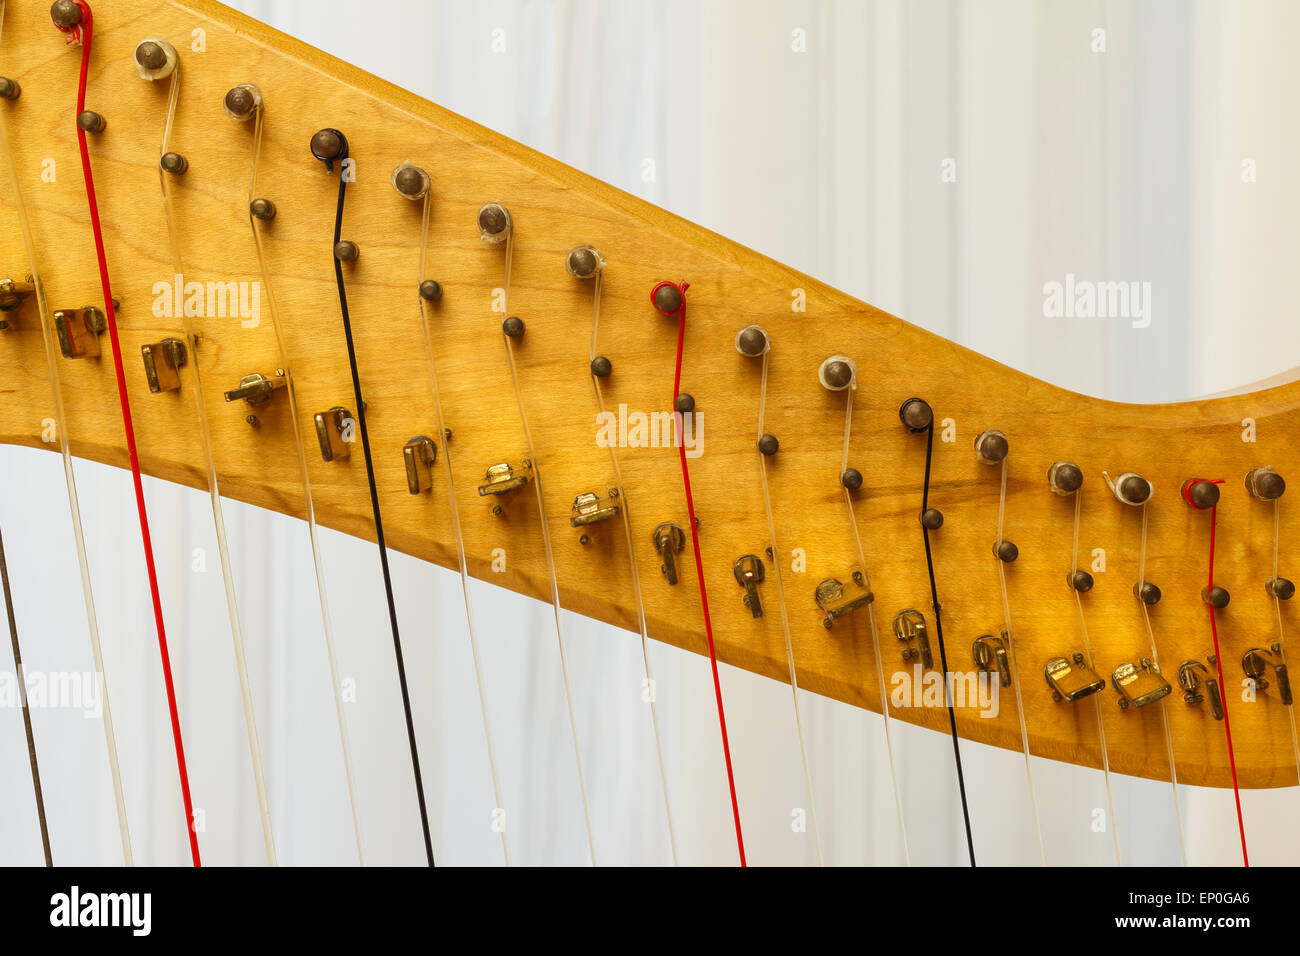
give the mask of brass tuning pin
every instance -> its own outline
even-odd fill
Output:
[[[242,400],[254,408],[264,405],[272,399],[277,390],[285,386],[287,381],[284,369],[276,369],[273,378],[257,372],[244,375],[236,388],[224,392],[224,398],[227,403]],[[250,412],[245,419],[249,424],[254,425],[258,422],[257,416]]]
[[[1293,701],[1286,664],[1281,655],[1280,644],[1275,644],[1268,648],[1253,648],[1245,652],[1242,659],[1242,669],[1260,691],[1266,689],[1271,685],[1266,676],[1269,667],[1273,669],[1279,695],[1282,703],[1287,706],[1291,706]]]
[[[1177,682],[1184,692],[1184,701],[1189,704],[1200,704],[1206,699],[1200,688],[1203,682],[1208,692],[1212,715],[1215,720],[1223,720],[1223,702],[1216,669],[1212,671],[1208,665],[1198,660],[1188,660],[1180,666],[1177,673]],[[1212,655],[1208,655],[1206,659],[1211,666],[1215,665],[1217,659]]]
[[[924,615],[916,609],[906,609],[899,612],[894,618],[893,627],[896,638],[905,645],[902,656],[905,662],[919,658],[924,671],[933,669],[933,657]]]
[[[981,671],[989,673],[997,672],[1002,687],[1009,687],[1012,681],[1007,644],[1007,635],[1005,631],[999,636],[984,635],[977,638],[972,647],[972,655],[977,666]]]
[[[417,495],[432,488],[432,467],[437,457],[437,445],[427,436],[415,436],[406,443],[403,449],[404,465],[410,494]]]
[[[355,427],[354,420],[349,410],[338,405],[323,412],[317,413],[312,417],[323,461],[328,462],[350,457],[351,442]]]
[[[142,346],[142,355],[147,380],[152,393],[179,390],[181,385],[180,381],[179,370],[187,361],[187,348],[182,340],[172,337],[168,337],[159,342]]]
[[[745,591],[743,602],[750,610],[753,618],[761,617],[763,613],[761,602],[756,586],[764,580],[765,568],[761,559],[757,555],[749,554],[737,559],[733,566],[733,573],[738,583]]]
[[[1150,658],[1143,657],[1137,665],[1127,661],[1113,669],[1111,683],[1120,696],[1119,705],[1123,710],[1130,707],[1140,708],[1163,698],[1172,692],[1172,687],[1164,678]]]
[[[676,556],[684,547],[685,535],[681,527],[671,522],[664,522],[657,526],[652,533],[652,540],[656,551],[661,557],[661,569],[669,585],[676,585],[678,581],[676,562]]]

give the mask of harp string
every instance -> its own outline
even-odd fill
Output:
[[[193,370],[193,396],[222,576],[242,701],[243,714],[249,746],[267,865],[276,866],[276,855],[262,755],[253,705],[237,598],[217,474],[210,435],[197,337],[188,311],[182,307],[179,311],[183,325],[184,337],[191,354]],[[181,60],[177,57],[170,76],[165,121],[159,152],[159,175],[162,200],[174,270],[178,282],[183,282],[184,269],[175,210],[168,186],[169,174],[161,167],[161,158],[168,152],[181,88]]]
[[[1159,701],[1160,710],[1167,758],[1170,770],[1171,795],[1180,848],[1180,855],[1183,865],[1187,865],[1186,844],[1180,802],[1178,796],[1178,784],[1172,732],[1170,725],[1166,698]],[[1142,504],[1141,517],[1141,534],[1139,552],[1139,582],[1145,582],[1145,564],[1148,534],[1150,498]],[[1150,617],[1148,605],[1139,599],[1139,603],[1153,663],[1159,668],[1159,662],[1153,628]]]
[[[1109,763],[1108,750],[1099,694],[1091,694],[1099,741],[1101,764],[1103,772],[1114,854],[1117,866],[1122,865],[1119,838]],[[1071,580],[1078,569],[1078,552],[1081,520],[1082,486],[1074,491],[1075,500],[1069,574]],[[1080,630],[1085,656],[1089,667],[1096,673],[1096,665],[1091,647],[1086,617],[1081,596],[1077,588],[1071,587],[1080,623]]]
[[[608,447],[615,484],[621,504],[621,516],[626,538],[634,599],[636,604],[641,647],[641,654],[645,678],[651,691],[648,703],[663,796],[666,821],[673,865],[678,866],[678,859],[665,760],[654,692],[654,684],[648,647],[649,640],[631,523],[628,500],[614,443]],[[590,359],[594,362],[597,352],[603,269],[594,278]],[[599,378],[592,372],[591,377],[598,412],[601,419],[605,418],[606,408]]]
[[[810,768],[799,700],[799,688],[781,569],[783,553],[777,544],[767,469],[767,456],[760,450],[756,450],[760,480],[769,537],[773,575],[776,586],[785,651],[792,694],[793,714],[809,805],[809,815],[818,864],[824,866],[813,781]],[[758,408],[756,442],[765,434],[765,405],[767,389],[771,345],[762,353]]]
[[[435,859],[409,692],[377,487],[367,425],[365,403],[362,392],[342,266],[337,250],[341,237],[347,180],[344,164],[350,158],[346,136],[338,132],[341,149],[335,160],[341,164],[333,236],[332,259],[355,404],[355,413],[364,457],[371,507],[382,574],[411,762],[427,864],[435,867]],[[326,171],[332,171],[332,162],[326,161]]]
[[[566,648],[561,621],[561,607],[554,559],[541,482],[542,469],[537,458],[529,427],[511,339],[502,331],[502,337],[528,456],[533,465],[532,482],[536,498],[543,548],[545,553],[568,718],[572,737],[585,827],[589,845],[589,853],[592,865],[596,866],[596,851],[587,789],[576,722]],[[514,236],[512,230],[505,240],[504,282],[502,298],[503,312],[508,315],[508,304]]]
[[[1020,672],[1016,661],[1015,646],[1015,634],[1010,608],[1004,563],[995,553],[994,558],[998,574],[1001,601],[1006,629],[1006,646],[1012,677],[1011,683],[1014,690],[1031,808],[1041,864],[1046,866],[1046,854],[1032,768],[1028,733],[1020,682]],[[1004,541],[1004,526],[1009,458],[1009,454],[1001,461],[996,543]]]
[[[874,612],[875,601],[867,604],[868,618],[881,701],[881,712],[893,794],[905,864],[910,866],[910,853],[890,729],[889,705],[876,619]],[[841,489],[857,560],[863,576],[863,586],[869,593],[871,589],[870,580],[855,514],[849,489],[841,483]],[[840,469],[839,473],[843,475],[848,466],[854,400],[857,386],[855,373],[846,391],[845,424]]]
[[[1280,511],[1281,497],[1274,498],[1273,517],[1272,567],[1271,579],[1277,581],[1279,574],[1279,559],[1281,516]],[[1274,589],[1270,587],[1271,597],[1277,628],[1279,651],[1283,664],[1287,663],[1286,647],[1280,598]],[[1292,736],[1293,754],[1297,769],[1298,780],[1300,780],[1300,739],[1297,735],[1297,729],[1295,717],[1295,707],[1291,706],[1286,708]]]
[[[450,457],[451,453],[440,396],[433,345],[429,305],[420,297],[420,320],[425,348],[430,387],[437,427],[443,451],[443,468],[446,478],[446,492],[458,558],[458,566],[486,746],[494,798],[497,808],[505,809],[490,720],[486,686],[470,591],[467,561]],[[432,194],[426,191],[423,204],[417,289],[425,274]],[[509,867],[510,857],[507,828],[501,827],[500,832],[504,863]]]

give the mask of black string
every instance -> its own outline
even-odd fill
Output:
[[[428,866],[435,866],[424,790],[394,598],[372,457],[368,437],[365,411],[346,296],[341,261],[334,255],[334,268],[356,406],[356,415],[365,462],[372,510],[383,577],[405,719]],[[340,240],[344,207],[346,177],[341,171],[333,240],[336,247]],[[348,144],[343,134],[333,130],[340,137],[341,149],[336,159],[341,163],[348,158]],[[332,161],[326,161],[327,172],[332,169]]]
[[[25,674],[22,661],[7,567],[2,538],[0,536],[0,584],[3,588],[16,673],[20,686],[22,712],[26,736],[32,780],[46,866],[52,866],[52,856],[31,719],[25,687]]]
[[[938,646],[943,677],[944,692],[948,715],[970,864],[976,866],[971,825],[954,708],[952,700],[937,588],[930,542],[930,529],[922,522],[923,534]],[[922,515],[927,510],[932,458],[934,423],[932,418],[926,430],[927,442],[922,507]]]

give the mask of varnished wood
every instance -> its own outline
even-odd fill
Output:
[[[436,433],[416,297],[420,209],[390,188],[390,171],[405,159],[430,171],[434,196],[428,273],[445,291],[434,312],[444,415],[454,435],[434,471],[452,466],[471,573],[545,601],[550,591],[532,492],[512,494],[498,518],[475,490],[489,464],[524,458],[524,440],[492,297],[504,281],[503,251],[478,240],[475,214],[484,201],[503,201],[516,223],[509,306],[528,323],[516,359],[544,488],[562,604],[629,630],[637,620],[625,541],[615,521],[594,527],[585,547],[567,521],[574,496],[614,484],[607,449],[598,446],[588,361],[592,288],[564,272],[565,252],[587,242],[605,255],[599,347],[615,367],[604,387],[607,405],[649,414],[671,409],[676,323],[654,312],[647,294],[660,279],[690,281],[683,381],[704,418],[704,454],[690,464],[719,658],[775,680],[789,679],[777,613],[752,620],[730,569],[736,558],[769,545],[755,453],[759,365],[736,354],[731,339],[743,324],[761,323],[773,336],[766,427],[782,444],[769,469],[800,686],[875,711],[882,701],[865,611],[824,629],[812,592],[823,577],[846,578],[857,563],[838,484],[845,398],[818,385],[817,366],[830,354],[850,355],[860,366],[850,461],[867,479],[854,504],[874,593],[886,680],[905,667],[888,622],[905,606],[932,613],[918,515],[925,440],[900,426],[897,407],[913,394],[927,399],[956,440],[936,441],[932,501],[948,518],[932,539],[951,668],[971,670],[971,641],[1004,626],[992,545],[996,533],[998,470],[976,462],[972,442],[985,427],[1003,430],[1011,444],[1005,530],[1022,555],[1007,573],[1025,721],[1034,754],[1095,767],[1102,763],[1093,702],[1053,703],[1041,674],[1046,661],[1084,644],[1068,587],[1073,502],[1049,493],[1045,473],[1054,459],[1074,459],[1085,471],[1080,549],[1087,567],[1101,548],[1107,565],[1083,603],[1099,671],[1146,654],[1147,639],[1133,594],[1141,517],[1107,493],[1100,472],[1138,471],[1154,483],[1146,573],[1166,595],[1151,617],[1165,674],[1210,650],[1209,619],[1198,595],[1207,575],[1209,516],[1186,507],[1177,493],[1185,477],[1223,478],[1216,577],[1234,596],[1219,625],[1238,773],[1247,787],[1295,784],[1290,715],[1271,691],[1241,702],[1241,653],[1277,639],[1271,604],[1263,588],[1271,569],[1272,508],[1247,496],[1243,476],[1264,463],[1293,478],[1300,460],[1294,424],[1300,385],[1180,405],[1130,407],[1064,392],[942,340],[206,0],[119,0],[98,6],[87,104],[109,120],[91,144],[144,471],[167,480],[206,489],[191,386],[198,361],[222,494],[301,518],[304,503],[286,402],[279,396],[248,426],[245,406],[221,400],[246,372],[273,373],[280,360],[269,320],[248,329],[232,318],[195,318],[200,341],[179,393],[148,392],[139,347],[181,332],[181,321],[152,316],[153,285],[173,276],[156,168],[167,88],[138,78],[131,59],[136,43],[153,35],[174,43],[185,66],[173,146],[190,164],[173,189],[187,280],[261,281],[246,214],[251,128],[225,117],[221,98],[237,82],[257,83],[267,106],[259,189],[280,211],[263,232],[305,436],[311,441],[311,414],[352,401],[332,270],[331,235],[337,184],[308,153],[310,135],[327,125],[345,131],[357,164],[343,231],[362,251],[346,278],[389,545],[449,567],[458,561],[441,475],[423,496],[407,493],[401,448],[412,435]],[[0,72],[21,82],[20,100],[2,103],[52,309],[96,303],[100,290],[78,161],[73,109],[78,57],[50,25],[46,0],[9,0],[0,48]],[[650,636],[704,653],[702,618],[689,545],[680,556],[681,584],[667,586],[650,540],[659,522],[688,523],[675,449],[619,449]],[[53,414],[38,313],[30,300],[0,339],[4,403],[0,441],[48,448],[41,423]],[[111,362],[59,360],[73,453],[124,468],[126,461]],[[1099,696],[1111,769],[1168,780],[1161,704],[1122,713],[1110,688]],[[1166,702],[1180,783],[1228,786],[1224,726],[1176,692]],[[325,526],[373,538],[362,458],[326,463],[308,446],[316,515]],[[1020,749],[1015,697],[1004,693],[997,718],[960,708],[959,731],[969,739]],[[0,276],[28,271],[8,182],[0,192]],[[943,710],[890,706],[891,717],[943,730]],[[1290,497],[1282,499],[1282,574],[1298,541]],[[191,50],[195,29],[206,31],[206,52]],[[1254,420],[1257,441],[1242,441],[1244,418]],[[56,181],[41,181],[45,160],[55,161]],[[793,549],[806,555],[805,571],[792,570]],[[496,548],[505,549],[506,570],[492,569]]]

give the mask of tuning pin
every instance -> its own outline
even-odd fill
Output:
[[[899,413],[900,419],[912,434],[926,431],[933,423],[933,412],[930,406],[923,400],[919,398],[909,398],[900,408]]]
[[[337,406],[323,412],[316,413],[313,417],[313,421],[322,459],[327,462],[348,458],[350,454],[352,433],[355,427],[354,420],[349,411],[341,406]]]
[[[1268,594],[1281,600],[1289,600],[1295,595],[1295,584],[1291,581],[1282,577],[1271,577],[1266,583],[1266,589]]]
[[[151,392],[155,393],[180,389],[179,369],[186,363],[187,351],[184,342],[174,337],[168,337],[157,343],[142,346],[142,353],[146,376]]]
[[[512,218],[508,210],[500,203],[492,202],[481,207],[478,213],[477,220],[481,238],[484,242],[495,244],[503,242],[511,236],[513,227]]]
[[[138,74],[143,78],[152,81],[172,75],[178,63],[178,56],[174,47],[168,41],[157,38],[150,38],[140,42],[135,49],[134,58]]]
[[[1205,510],[1213,508],[1217,505],[1220,497],[1220,491],[1216,482],[1191,477],[1184,482],[1181,489],[1181,493],[1186,503],[1198,510]]]
[[[438,446],[426,436],[417,436],[408,440],[403,449],[404,465],[408,483],[408,491],[413,495],[418,495],[432,487],[432,467],[436,460]]]
[[[656,310],[666,316],[674,316],[680,313],[685,303],[684,293],[689,284],[684,282],[679,284],[668,281],[661,281],[652,288],[650,296],[651,301]]]
[[[1080,569],[1076,569],[1067,573],[1067,584],[1074,590],[1081,593],[1085,593],[1091,590],[1094,585],[1094,579],[1089,573]]]
[[[1051,491],[1057,495],[1068,496],[1079,490],[1083,482],[1083,473],[1079,466],[1072,461],[1063,460],[1053,463],[1050,467],[1048,473],[1048,480]]]
[[[334,163],[346,157],[348,145],[346,138],[339,130],[331,128],[324,128],[314,134],[310,141],[309,146],[312,155],[318,160],[324,163],[327,172],[332,172]]]
[[[1227,607],[1230,601],[1230,596],[1228,591],[1224,588],[1219,586],[1209,587],[1208,586],[1201,589],[1201,597],[1202,601],[1216,609],[1220,610]]]
[[[398,194],[409,200],[418,200],[424,198],[430,189],[431,181],[429,175],[422,168],[413,165],[408,161],[404,161],[393,170],[390,179],[390,183]]]
[[[83,131],[89,133],[102,133],[106,128],[106,120],[103,115],[91,110],[87,110],[80,113],[77,118],[77,125]]]
[[[1253,470],[1246,476],[1246,486],[1250,494],[1258,500],[1267,501],[1272,501],[1281,497],[1285,490],[1286,484],[1282,476],[1267,465]]]
[[[771,339],[769,334],[763,327],[756,325],[750,325],[741,329],[735,336],[734,343],[736,349],[741,356],[752,358],[764,356],[771,348]]]
[[[1159,602],[1162,596],[1161,589],[1149,581],[1142,581],[1134,584],[1133,590],[1135,598],[1144,604],[1149,606],[1153,606]]]
[[[589,245],[579,245],[570,250],[565,258],[565,268],[570,275],[580,279],[588,279],[596,277],[604,268],[605,262],[598,250]]]
[[[223,108],[228,116],[238,121],[243,122],[255,116],[262,103],[261,91],[255,84],[245,83],[236,86],[227,92],[223,100]]]
[[[1009,451],[1009,445],[1005,435],[997,430],[991,429],[985,431],[978,436],[975,442],[975,451],[977,459],[983,464],[997,464],[1005,459]]]
[[[21,88],[17,81],[4,77],[0,77],[0,99],[11,100],[15,100],[20,96]]]
[[[1144,505],[1151,497],[1153,490],[1152,485],[1147,480],[1132,472],[1123,473],[1113,481],[1107,473],[1103,471],[1103,477],[1115,496],[1121,503],[1136,507]]]
[[[841,355],[833,355],[823,361],[818,370],[818,378],[821,384],[830,391],[841,391],[855,384],[857,371],[856,366],[852,359]]]

